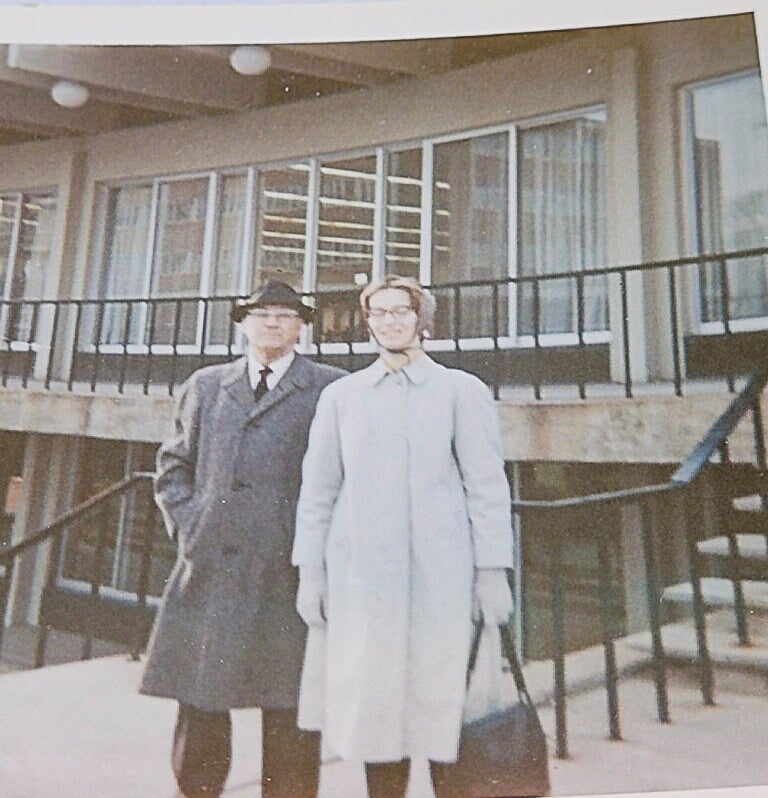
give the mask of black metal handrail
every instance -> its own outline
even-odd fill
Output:
[[[766,449],[762,423],[761,399],[768,380],[768,371],[763,366],[751,375],[745,387],[733,400],[665,483],[646,485],[627,489],[545,500],[516,499],[512,503],[513,511],[521,517],[538,512],[553,514],[563,523],[562,530],[568,532],[569,525],[563,514],[570,513],[573,525],[573,514],[582,511],[594,512],[604,505],[638,505],[641,515],[641,530],[646,576],[646,588],[652,647],[652,659],[659,721],[669,722],[665,659],[661,633],[660,603],[661,595],[656,564],[655,545],[651,519],[652,502],[665,495],[682,492],[684,502],[690,502],[689,488],[716,454],[724,461],[729,436],[749,412],[753,418],[753,441],[758,472],[764,480],[766,476]],[[552,541],[551,566],[557,756],[565,758],[568,754],[567,743],[565,663],[565,628],[560,539]],[[601,619],[603,638],[609,731],[610,739],[621,739],[614,635],[605,601],[610,589],[610,568],[605,535],[600,533],[598,543],[599,569],[602,603]],[[700,570],[695,531],[689,520],[691,514],[686,503],[684,515],[686,522],[686,543],[693,595],[694,622],[699,656],[699,677],[704,704],[714,704],[712,666],[707,643]],[[737,624],[740,629],[746,628],[744,603],[740,579],[735,574],[734,583]],[[746,631],[739,631],[740,642],[747,643]],[[764,485],[763,496],[768,492]]]
[[[666,301],[656,304],[657,329],[665,329],[667,354],[674,393],[681,397],[687,372],[680,315],[680,279],[690,269],[715,269],[710,306],[720,331],[712,334],[728,339],[737,334],[727,275],[730,263],[768,256],[768,248],[762,247],[582,270],[565,270],[558,273],[436,283],[431,287],[439,303],[436,336],[443,344],[429,343],[438,358],[451,358],[453,364],[477,369],[499,397],[502,385],[529,385],[536,399],[542,398],[542,388],[548,381],[546,359],[552,347],[566,346],[574,369],[567,376],[556,368],[558,382],[577,385],[579,398],[587,398],[587,382],[616,382],[623,386],[626,398],[635,395],[630,317],[634,313],[630,300],[631,275],[666,274]],[[41,385],[72,390],[76,383],[96,392],[97,386],[115,386],[120,394],[130,382],[148,393],[152,385],[165,385],[170,395],[194,368],[216,360],[231,359],[239,354],[228,311],[236,296],[189,296],[0,300],[0,384]],[[343,365],[352,369],[365,365],[365,357],[359,357],[369,336],[357,302],[359,289],[339,289],[307,294],[319,310],[312,332],[312,356],[322,359],[345,358]],[[553,282],[568,283],[572,303],[565,338],[550,339],[546,321],[547,289]],[[606,353],[588,337],[597,332],[622,350],[612,374]],[[727,357],[718,375],[725,378],[730,391],[735,391],[734,379],[747,371]],[[608,280],[616,280],[616,315],[612,326],[608,320]],[[518,290],[518,313],[526,316],[521,329],[512,329],[512,292]],[[596,330],[603,322],[589,323],[588,302],[598,302],[605,329]],[[589,285],[602,287],[590,297]]]
[[[51,541],[58,542],[75,523],[96,512],[109,501],[136,489],[139,484],[152,480],[154,475],[149,472],[136,472],[88,498],[23,540],[0,551],[0,566],[4,567],[4,576],[0,593],[0,653],[2,651],[8,600],[18,559],[26,553]],[[137,604],[140,609],[146,607],[151,558],[153,525],[149,522],[144,525],[144,532]],[[98,601],[102,584],[101,580],[102,560],[107,531],[101,524],[99,531],[96,556],[90,586],[90,595],[94,601]],[[38,628],[38,637],[35,656],[35,667],[40,667],[44,661],[47,627],[41,623]],[[90,658],[92,649],[93,637],[91,630],[86,630],[83,640],[82,659]],[[51,558],[47,571],[46,585],[50,585],[56,577],[55,558]],[[133,658],[138,658],[140,641],[137,633],[132,652]]]

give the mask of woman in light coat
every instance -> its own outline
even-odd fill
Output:
[[[505,475],[496,413],[489,391],[475,376],[437,364],[422,351],[422,340],[433,322],[434,298],[410,278],[391,276],[364,289],[360,302],[381,355],[372,366],[339,379],[321,393],[304,461],[293,561],[300,569],[297,609],[308,626],[326,627],[321,655],[306,654],[298,720],[303,727],[322,731],[324,749],[346,760],[365,762],[370,798],[403,798],[411,757],[429,759],[434,783],[440,784],[439,763],[455,761],[458,751],[473,614],[491,625],[507,620],[513,606],[505,569],[513,564],[509,484]]]

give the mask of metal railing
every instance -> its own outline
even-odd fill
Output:
[[[727,452],[728,437],[746,415],[752,414],[755,463],[759,488],[764,507],[768,496],[765,443],[762,420],[761,398],[768,379],[768,370],[761,370],[751,375],[746,385],[666,482],[622,490],[549,500],[514,500],[513,511],[522,519],[535,513],[546,513],[564,534],[565,538],[577,526],[580,514],[589,514],[595,527],[593,515],[603,507],[636,505],[640,510],[643,559],[658,718],[662,722],[670,721],[665,658],[661,630],[661,589],[652,516],[653,505],[663,497],[678,493],[683,506],[686,546],[693,596],[693,614],[698,653],[699,681],[704,703],[710,705],[714,703],[712,664],[707,642],[704,601],[701,584],[702,575],[690,488],[716,455],[723,466],[729,463]],[[550,569],[557,757],[568,757],[566,705],[566,670],[565,613],[561,553],[563,538],[553,535],[550,551]],[[596,533],[598,549],[601,609],[600,618],[605,665],[605,686],[607,698],[609,737],[614,740],[621,740],[616,649],[615,642],[617,638],[610,610],[611,574],[607,530],[599,529]],[[740,643],[747,644],[746,615],[739,573],[732,573]]]
[[[706,340],[725,339],[726,348],[714,373],[735,391],[735,378],[748,372],[748,357],[740,364],[729,341],[743,328],[768,315],[768,297],[747,292],[734,276],[761,269],[768,258],[767,247],[589,270],[439,284],[432,286],[438,305],[435,334],[427,346],[438,360],[477,372],[493,389],[497,399],[503,386],[529,386],[535,399],[542,399],[542,388],[550,383],[574,386],[583,399],[592,383],[618,383],[628,399],[636,393],[634,337],[630,333],[637,316],[653,309],[653,336],[659,360],[666,360],[671,390],[680,397],[686,380],[697,373],[690,361],[717,360],[705,355],[697,356],[682,318],[699,317],[708,324]],[[146,394],[159,387],[170,394],[196,367],[234,358],[241,350],[228,314],[234,297],[170,296],[98,299],[34,300],[17,299],[0,301],[0,384],[71,391],[110,388],[122,394],[128,385]],[[366,327],[358,306],[359,290],[339,290],[310,295],[318,310],[309,343],[310,356],[335,361],[352,370],[366,364],[372,356]],[[639,304],[632,295],[655,297]],[[641,291],[631,283],[645,280]]]
[[[92,655],[94,638],[99,638],[102,626],[100,615],[104,607],[105,592],[110,586],[107,569],[107,555],[118,525],[118,515],[125,512],[128,500],[133,509],[130,530],[137,536],[129,541],[129,554],[135,561],[131,589],[122,595],[128,595],[134,629],[126,631],[132,657],[137,660],[146,638],[151,575],[157,530],[163,525],[151,496],[151,473],[136,472],[84,501],[25,539],[0,551],[0,565],[4,570],[0,591],[0,655],[2,650],[10,592],[20,558],[33,552],[42,553],[48,544],[45,584],[42,595],[34,662],[35,667],[41,667],[45,661],[47,639],[50,628],[61,628],[82,633],[81,659],[89,659]],[[60,586],[62,574],[69,577],[70,592],[79,602],[79,621],[53,618],[68,610],[59,606],[66,589],[57,596],[52,591]],[[66,540],[70,561],[63,558],[63,545]],[[164,575],[160,573],[158,581],[164,581]]]

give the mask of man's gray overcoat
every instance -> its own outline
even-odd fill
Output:
[[[178,559],[167,585],[149,645],[141,693],[177,699],[206,711],[243,707],[288,708],[296,706],[305,630],[295,608],[297,577],[290,560],[302,459],[307,445],[308,433],[320,390],[344,372],[296,356],[287,372],[272,390],[256,404],[248,379],[246,357],[229,364],[203,368],[192,375],[183,388],[174,419],[172,436],[159,450],[155,486],[156,498],[169,531],[178,543]]]

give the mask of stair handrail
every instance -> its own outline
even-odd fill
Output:
[[[548,512],[615,504],[635,504],[640,509],[640,529],[646,573],[646,583],[652,647],[652,659],[659,722],[670,722],[664,646],[662,641],[660,608],[661,591],[655,567],[655,548],[650,509],[650,499],[687,489],[701,473],[714,454],[719,450],[723,464],[728,462],[728,436],[751,409],[753,416],[755,441],[761,473],[765,476],[765,442],[762,428],[761,397],[768,381],[768,365],[760,364],[749,377],[745,386],[723,411],[666,482],[618,490],[544,500],[513,499],[512,511],[520,515],[540,511]],[[568,757],[566,710],[565,641],[564,599],[561,580],[561,545],[553,540],[551,571],[552,575],[552,614],[556,750],[559,758]],[[617,661],[609,607],[610,560],[606,548],[606,535],[598,536],[598,549],[600,560],[601,609],[609,728],[611,740],[620,740]],[[693,593],[694,619],[699,657],[700,683],[704,704],[714,705],[712,667],[708,647],[695,534],[687,522],[685,533]],[[739,593],[740,583],[733,588]]]
[[[69,523],[84,515],[98,505],[118,494],[127,490],[140,481],[154,478],[154,473],[137,471],[122,479],[90,497],[64,513],[22,541],[0,551],[0,565],[13,560],[26,551],[39,545],[65,530]]]
[[[0,590],[0,653],[2,650],[8,602],[17,559],[26,552],[44,544],[56,537],[64,534],[71,523],[91,512],[109,500],[130,490],[141,481],[154,478],[154,474],[150,472],[136,471],[109,486],[78,504],[38,530],[30,536],[0,552],[0,566],[4,567],[5,571]],[[38,639],[35,656],[35,668],[43,664],[47,629],[38,630]],[[84,642],[83,659],[89,659],[93,636],[88,632]],[[98,575],[91,584],[91,593],[94,598],[99,598]],[[138,595],[141,606],[146,603],[146,593]],[[133,657],[138,657],[138,650],[134,645]],[[48,579],[52,578],[50,570]]]
[[[757,401],[768,382],[768,370],[760,369],[750,375],[744,388],[730,403],[665,483],[657,483],[619,490],[571,496],[547,500],[514,499],[511,504],[514,511],[523,513],[533,511],[561,510],[575,507],[608,503],[619,503],[635,501],[664,493],[675,491],[690,485],[701,472],[714,453],[727,442],[728,436]]]

